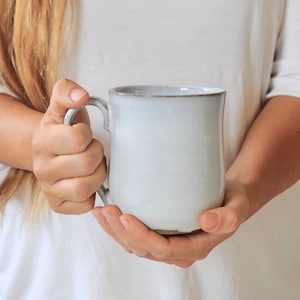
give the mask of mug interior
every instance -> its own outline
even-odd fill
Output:
[[[211,95],[224,93],[224,90],[220,88],[202,87],[177,86],[170,86],[148,85],[136,85],[134,86],[127,86],[117,87],[110,90],[110,94],[118,95],[131,96],[135,96],[158,97],[167,97],[186,96],[190,96]]]

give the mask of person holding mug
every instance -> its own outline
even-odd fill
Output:
[[[299,202],[300,104],[300,84],[299,1],[226,1],[190,1],[184,4],[179,1],[124,1],[117,4],[112,1],[18,1],[1,1],[0,52],[1,89],[0,114],[1,140],[0,155],[0,201],[1,208],[0,249],[0,299],[7,299],[194,299],[296,299],[299,295]],[[212,87],[227,90],[224,117],[224,195],[221,206],[206,210],[197,216],[200,231],[179,235],[165,236],[148,227],[136,217],[111,204],[104,206],[95,194],[106,179],[111,137],[97,124],[99,115],[81,108],[71,126],[64,123],[67,111],[83,107],[92,96],[108,98],[106,94],[112,87],[142,85]]]

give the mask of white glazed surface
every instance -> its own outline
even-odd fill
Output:
[[[134,215],[151,228],[164,232],[190,232],[200,228],[197,221],[200,211],[221,205],[223,200],[224,186],[224,174],[222,132],[222,118],[224,103],[224,93],[211,93],[201,90],[196,96],[177,90],[178,96],[170,96],[170,92],[159,93],[153,97],[111,94],[109,109],[110,120],[109,129],[111,133],[111,145],[109,169],[109,202],[118,206],[123,212]]]

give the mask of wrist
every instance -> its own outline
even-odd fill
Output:
[[[230,168],[226,173],[226,180],[231,180],[239,182],[244,188],[248,198],[249,204],[248,214],[247,218],[249,218],[264,206],[272,197],[268,196],[270,194],[266,190],[266,188],[263,183],[263,179],[260,178],[258,173],[252,175],[252,177],[250,173],[245,174],[234,169],[235,168]]]

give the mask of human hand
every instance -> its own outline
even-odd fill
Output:
[[[237,181],[227,181],[223,206],[203,212],[199,217],[199,224],[202,229],[202,231],[181,236],[172,236],[168,237],[160,235],[149,229],[142,223],[131,215],[122,214],[117,207],[110,205],[94,208],[93,213],[99,223],[107,233],[130,253],[153,260],[175,265],[184,268],[191,266],[195,262],[205,258],[210,252],[215,247],[233,234],[247,217],[249,204],[246,192],[243,186]]]
[[[89,125],[86,111],[82,110],[78,114],[80,121],[72,126],[63,124],[65,115],[68,108],[77,108],[83,106],[87,101],[89,97],[87,92],[82,88],[70,80],[62,79],[55,84],[49,106],[42,119],[36,131],[32,141],[33,157],[33,171],[40,183],[43,194],[46,196],[49,206],[56,212],[66,214],[80,214],[91,210],[94,206],[94,194],[105,179],[106,175],[106,163],[102,146],[100,142],[94,139]]]

